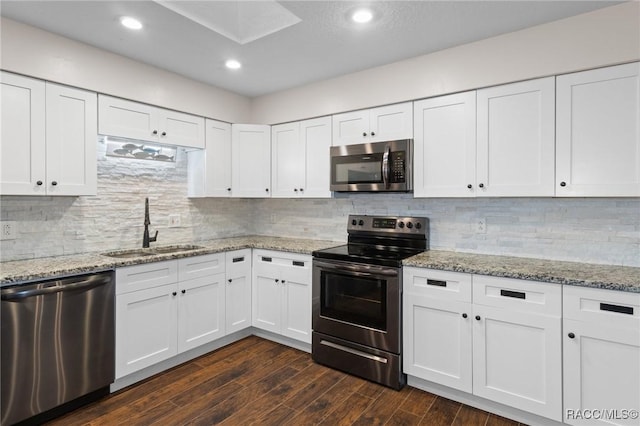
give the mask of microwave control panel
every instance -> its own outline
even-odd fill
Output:
[[[389,179],[391,183],[401,183],[405,182],[405,171],[406,155],[405,151],[390,152],[390,177]]]

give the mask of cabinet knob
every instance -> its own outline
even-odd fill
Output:
[[[300,188],[300,190],[299,188],[300,192],[304,192],[304,188]]]
[[[187,293],[186,292],[186,289],[184,289],[180,292],[183,294]]]
[[[375,136],[375,132],[372,131],[371,134],[371,136]]]
[[[269,192],[269,188],[266,188],[265,191],[268,192]]]
[[[227,192],[228,190],[230,193],[231,189],[232,188],[227,188]]]
[[[566,182],[562,181],[561,183],[560,181],[560,186],[563,187],[567,186],[566,185]]]
[[[362,137],[364,137],[368,136],[367,135],[366,131],[365,133],[364,131],[362,135],[364,136]]]
[[[51,184],[53,186],[57,186],[58,184],[58,182],[56,181],[52,181]]]
[[[481,182],[478,186],[481,188],[484,188],[484,184],[482,183]]]
[[[472,189],[472,184],[468,184],[467,187],[468,189]]]
[[[232,279],[228,279],[228,282],[231,283],[232,281]]]
[[[465,312],[464,314],[463,312],[462,317],[466,319],[468,316]]]
[[[284,280],[282,280],[282,284],[285,284],[287,282]]]
[[[480,321],[481,319],[482,318],[478,315],[476,315],[475,318],[477,321]]]
[[[177,295],[177,292],[172,292],[172,295],[175,296]]]
[[[294,188],[294,192],[298,192],[298,189],[296,188]]]
[[[279,281],[279,279],[275,279],[275,282],[278,283]]]
[[[165,136],[168,134],[166,132],[162,132],[161,135],[161,136]]]
[[[157,130],[153,130],[152,133],[153,135],[157,135],[158,133],[158,131]]]
[[[35,183],[39,186],[42,186],[43,184],[44,183],[40,180],[39,180]]]
[[[571,333],[568,333],[568,337],[572,339],[573,339],[575,338],[575,334],[573,332],[569,332]]]

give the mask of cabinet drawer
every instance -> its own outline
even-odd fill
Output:
[[[216,253],[214,254],[184,258],[178,260],[178,279],[182,281],[202,277],[225,272],[225,253]]]
[[[169,284],[176,283],[178,279],[178,263],[174,260],[157,262],[120,268],[116,268],[116,294],[122,294]]]
[[[256,250],[254,256],[257,263],[267,264],[275,266],[300,270],[304,269],[310,271],[312,266],[312,257],[308,255],[304,255],[295,253],[282,252],[267,250]]]
[[[634,293],[565,285],[563,289],[563,312],[565,318],[574,320],[601,323],[616,327],[640,327],[640,293]]]
[[[481,275],[473,275],[473,302],[477,304],[540,314],[556,316],[561,316],[562,302],[562,286],[557,284],[487,276]]]
[[[457,301],[467,302],[471,303],[471,286],[472,278],[471,274],[443,271],[420,268],[404,267],[403,286],[403,291],[407,293]]]
[[[226,271],[227,275],[231,277],[246,274],[247,271],[250,271],[251,265],[251,249],[243,249],[241,250],[233,251],[225,253],[226,258]]]

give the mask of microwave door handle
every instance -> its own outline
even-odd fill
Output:
[[[383,182],[385,186],[386,190],[390,188],[390,167],[389,160],[391,149],[390,147],[387,147],[383,155],[382,167],[383,177]]]

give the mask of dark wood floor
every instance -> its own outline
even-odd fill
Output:
[[[313,363],[309,354],[258,337],[252,336],[106,397],[101,400],[53,421],[50,425],[210,425],[220,423],[230,425],[262,424],[269,425],[405,425],[518,426],[518,423],[482,411],[408,386],[399,392]]]

